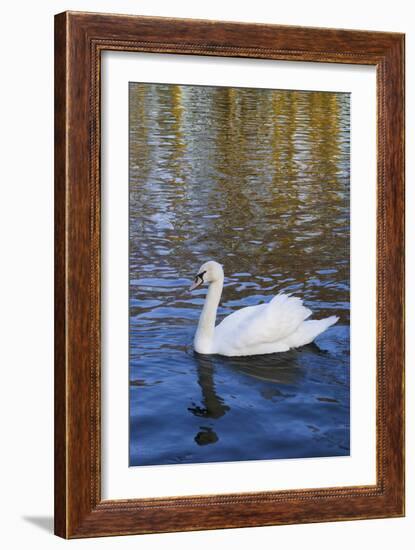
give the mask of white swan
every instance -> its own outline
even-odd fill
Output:
[[[282,352],[311,343],[316,337],[338,321],[339,317],[333,316],[319,320],[306,320],[313,313],[309,309],[303,306],[301,299],[280,293],[272,299],[269,303],[245,307],[229,315],[219,324],[215,327],[216,315],[223,287],[224,275],[222,266],[214,261],[208,261],[201,266],[189,290],[193,290],[205,283],[210,284],[198,325],[194,340],[194,348],[196,352],[203,354],[218,354],[226,356],[247,356]]]

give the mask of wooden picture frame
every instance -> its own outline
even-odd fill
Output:
[[[64,12],[55,17],[55,454],[55,534],[65,538],[118,535],[390,517],[404,516],[404,58],[404,34],[327,29],[69,12]],[[376,444],[377,480],[374,486],[337,487],[238,494],[101,501],[100,278],[100,61],[103,50],[113,50],[373,65],[377,72],[377,416]]]

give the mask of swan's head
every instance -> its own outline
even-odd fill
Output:
[[[205,283],[209,284],[216,281],[223,280],[224,276],[222,265],[214,261],[208,261],[203,264],[199,269],[189,290],[193,290],[201,286]]]

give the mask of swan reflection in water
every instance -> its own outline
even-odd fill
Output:
[[[192,406],[187,409],[196,416],[201,418],[212,419],[218,419],[225,415],[230,408],[216,392],[214,380],[214,371],[215,367],[213,358],[209,356],[205,356],[194,352],[194,357],[197,364],[197,371],[198,383],[202,392],[202,406],[197,405],[193,402]],[[200,430],[194,438],[195,442],[199,445],[215,444],[219,439],[217,433],[213,430],[211,426],[200,426]]]
[[[314,342],[298,350],[293,350],[283,353],[265,355],[253,357],[229,357],[206,355],[191,352],[197,366],[197,381],[201,389],[201,406],[194,403],[187,410],[197,417],[208,420],[205,425],[200,425],[200,430],[196,435],[194,439],[197,445],[205,445],[217,443],[220,438],[213,428],[214,421],[219,419],[231,410],[231,406],[225,403],[224,398],[218,393],[217,384],[215,384],[215,373],[222,368],[229,369],[237,374],[249,376],[270,385],[260,390],[261,396],[266,399],[282,399],[294,396],[292,392],[285,393],[279,389],[278,385],[294,387],[304,378],[304,363],[308,364],[313,357],[318,358],[329,354],[321,349]]]

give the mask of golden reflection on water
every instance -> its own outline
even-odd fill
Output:
[[[224,264],[226,276],[244,272],[254,277],[269,276],[279,286],[288,277],[302,287],[306,298],[312,299],[315,284],[307,284],[310,279],[320,280],[319,298],[334,292],[337,301],[348,302],[349,236],[349,95],[338,93],[143,84],[130,84],[131,224],[132,252],[131,279],[139,278],[143,271],[152,271],[154,276],[189,276],[206,259],[213,258]],[[336,276],[325,277],[326,270],[335,271]],[[234,298],[232,290],[227,289],[226,298]]]

